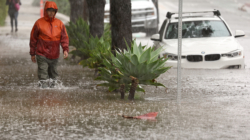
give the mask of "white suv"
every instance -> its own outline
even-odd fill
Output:
[[[220,12],[217,10],[213,11],[183,13],[183,24],[182,33],[183,37],[182,42],[182,54],[181,58],[182,68],[190,68],[213,69],[239,68],[243,69],[245,67],[244,60],[244,49],[238,42],[235,38],[244,36],[246,34],[242,31],[238,30],[237,29],[234,36],[227,24],[221,16]],[[159,34],[154,34],[151,38],[154,42],[155,48],[163,47],[163,51],[160,57],[168,58],[167,65],[170,66],[177,67],[178,41],[178,14],[167,12],[167,18],[162,25]]]
[[[132,8],[131,6],[132,14],[132,32],[146,32],[148,36],[156,33],[158,32],[158,26],[159,20],[158,15],[158,11],[156,7],[158,4],[157,0],[131,0],[131,2]],[[110,1],[108,0],[106,0],[105,10],[104,23],[109,23],[110,21]]]

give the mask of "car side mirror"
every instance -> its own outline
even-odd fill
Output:
[[[151,40],[156,41],[161,41],[160,36],[160,34],[154,34],[153,36],[152,34]]]
[[[241,37],[245,36],[245,35],[244,31],[238,30],[236,30],[235,33],[235,38]]]

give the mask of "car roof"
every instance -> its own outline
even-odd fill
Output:
[[[211,20],[217,20],[218,21],[223,20],[217,16],[194,16],[192,17],[183,17],[182,21],[184,22],[187,21],[196,21]],[[178,22],[178,17],[172,17],[170,21],[172,23]]]

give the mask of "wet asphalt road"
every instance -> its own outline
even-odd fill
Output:
[[[28,43],[29,31],[34,21],[32,18],[38,18],[38,13],[33,13],[28,10],[22,10],[19,17],[20,21],[20,32],[7,35],[9,28],[0,28],[1,32],[0,39],[0,139],[109,139],[153,139],[157,140],[174,139],[204,139],[208,140],[221,139],[236,139],[238,140],[250,138],[250,72],[249,68],[242,70],[196,70],[184,69],[182,81],[183,85],[181,105],[176,105],[176,69],[172,69],[156,79],[168,88],[157,87],[145,87],[146,95],[138,93],[134,102],[125,101],[121,101],[118,94],[114,93],[109,93],[106,88],[96,87],[97,82],[93,80],[93,71],[79,66],[73,61],[66,61],[60,58],[60,65],[58,69],[63,85],[59,85],[54,89],[41,89],[37,87],[37,65],[30,62]],[[195,9],[199,10],[212,8],[221,9],[222,15],[233,30],[239,29],[244,30],[247,36],[243,38],[238,39],[245,49],[246,53],[246,64],[250,63],[248,59],[250,56],[248,46],[249,38],[249,13],[238,11],[237,8],[242,1],[220,0],[205,1],[195,0],[185,0],[184,6],[184,10],[191,10]],[[156,121],[130,120],[124,119],[118,114],[133,115],[141,115],[149,112],[159,112]],[[161,6],[161,17],[165,17],[165,12],[169,10],[177,11],[176,6],[176,1],[170,1],[160,0]],[[149,38],[144,38],[142,32],[136,41],[149,42]],[[29,9],[35,11],[29,5],[29,0],[24,2],[23,9]]]

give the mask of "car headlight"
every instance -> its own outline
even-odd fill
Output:
[[[153,12],[148,12],[147,15],[155,15],[154,10],[154,8],[146,8],[146,11],[151,11]]]
[[[146,10],[154,10],[154,8],[146,8]]]
[[[234,57],[241,56],[242,55],[242,51],[235,51],[233,52],[228,53],[224,54],[221,54],[222,57]]]
[[[173,54],[169,53],[165,53],[164,52],[163,57],[170,60],[177,61],[178,59],[178,55]],[[182,56],[182,59],[185,59],[186,57],[187,56]]]

